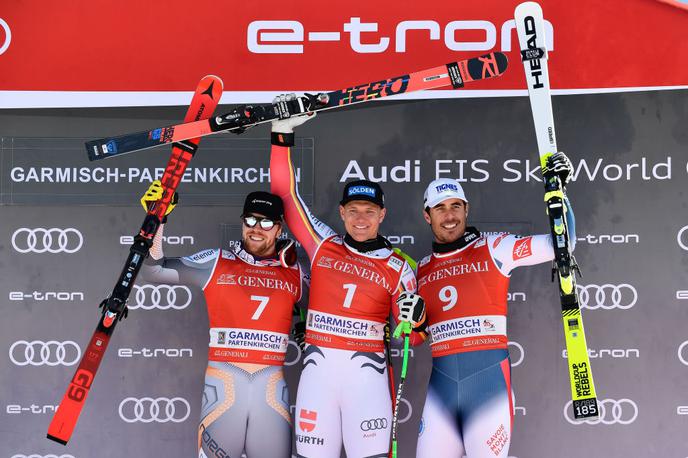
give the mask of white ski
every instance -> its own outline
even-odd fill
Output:
[[[577,266],[571,254],[569,234],[565,216],[565,196],[563,186],[558,176],[547,173],[544,177],[545,191],[545,199],[555,255],[553,273],[558,280],[567,353],[574,417],[578,419],[598,416],[598,408],[577,292],[575,274]],[[535,129],[541,166],[544,170],[548,157],[558,151],[552,109],[548,68],[548,55],[546,47],[544,19],[541,7],[536,2],[524,2],[515,8],[515,19]]]

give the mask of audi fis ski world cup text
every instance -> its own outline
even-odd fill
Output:
[[[385,165],[367,165],[361,161],[354,159],[350,160],[339,177],[340,182],[365,179],[375,182],[419,183],[440,178],[453,178],[460,182],[468,182],[481,183],[496,179],[506,183],[542,182],[541,167],[538,161],[527,159],[507,159],[501,162],[501,170],[495,170],[494,162],[482,157],[481,159],[437,159],[429,162],[431,169],[421,159],[408,159]],[[668,156],[664,159],[642,157],[638,160],[625,162],[610,160],[608,155],[594,158],[581,158],[573,161],[574,167],[571,177],[572,181],[596,182],[601,181],[611,182],[628,181],[664,181],[673,179],[672,157]]]
[[[406,159],[395,164],[378,166],[365,164],[358,160],[350,160],[339,178],[340,182],[358,179],[367,179],[375,182],[418,183],[438,178],[454,178],[461,182],[489,182],[498,173],[489,159],[436,159],[430,172],[420,159]],[[57,167],[13,167],[10,172],[10,180],[14,183],[59,183],[70,184],[83,183],[106,184],[133,183],[148,183],[163,176],[164,168],[131,168],[124,170],[117,168],[90,167],[73,168]],[[643,156],[638,160],[626,162],[610,161],[609,155],[600,157],[589,159],[583,158],[575,160],[572,181],[608,182],[631,181],[671,180],[674,175],[672,156],[660,160]],[[252,167],[188,167],[183,176],[182,183],[213,184],[260,184],[269,183],[269,171],[267,167],[256,166]],[[507,183],[530,182],[541,182],[539,162],[527,159],[509,159],[502,162],[500,174],[497,179]],[[296,168],[297,181],[301,181],[301,168]]]
[[[258,54],[302,54],[306,52],[306,43],[325,42],[340,43],[344,33],[349,34],[348,41],[349,47],[353,52],[365,54],[391,52],[390,45],[394,39],[393,48],[394,53],[405,53],[407,48],[408,31],[428,31],[424,38],[415,38],[425,46],[435,41],[440,42],[451,51],[483,51],[492,50],[497,47],[499,28],[499,50],[506,52],[511,51],[515,25],[514,19],[507,19],[500,24],[487,20],[452,20],[443,25],[433,20],[405,20],[395,24],[393,37],[379,32],[379,23],[372,20],[363,20],[359,17],[350,17],[348,21],[341,25],[341,29],[333,31],[305,31],[309,27],[298,20],[257,20],[250,23],[247,29],[247,47],[250,52]],[[553,49],[554,28],[549,21],[545,21],[547,44],[548,49]],[[462,41],[456,37],[461,35],[460,31],[472,32],[484,39],[478,41]]]

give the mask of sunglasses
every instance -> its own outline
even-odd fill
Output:
[[[248,215],[242,217],[243,222],[247,227],[252,228],[259,224],[263,230],[268,230],[272,229],[277,222],[273,221],[272,219]]]

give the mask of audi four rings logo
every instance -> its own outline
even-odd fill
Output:
[[[59,228],[19,228],[13,233],[11,241],[14,249],[20,253],[66,253],[70,254],[79,251],[83,244],[83,237],[80,231],[74,228],[67,228],[63,229]]]
[[[57,455],[53,454],[43,455],[36,454],[26,455],[20,454],[16,454],[11,457],[12,458],[76,458],[72,455]]]
[[[77,363],[81,357],[81,350],[77,343],[70,341],[61,342],[52,340],[47,342],[35,340],[30,342],[25,340],[21,340],[13,343],[9,350],[9,356],[11,361],[18,366],[40,366],[44,365],[51,366],[59,366],[57,365],[71,366]]]
[[[525,352],[523,347],[518,342],[514,341],[509,341],[508,346],[516,348],[518,352],[518,358],[513,358],[514,353],[510,348],[509,353],[511,357],[511,367],[516,367],[520,365],[523,361],[525,356]]]
[[[618,424],[623,425],[627,425],[632,423],[637,419],[638,413],[638,407],[634,401],[630,399],[625,398],[618,400],[610,399],[598,400],[599,417],[595,418],[583,420],[576,420],[572,418],[572,401],[568,401],[564,408],[564,416],[567,421],[572,424],[577,425],[584,424],[595,425],[599,424],[610,425]]]
[[[7,22],[1,18],[0,19],[0,27],[4,28],[5,36],[5,40],[3,44],[0,48],[0,55],[2,55],[8,48],[11,42],[11,31],[9,26]]]
[[[122,420],[128,423],[133,423],[137,422],[146,423],[168,423],[166,422],[180,423],[184,421],[189,417],[191,410],[189,402],[185,399],[180,397],[169,398],[161,397],[156,398],[146,397],[141,398],[127,397],[119,404],[119,414]]]
[[[135,309],[140,308],[144,310],[160,309],[163,310],[173,309],[178,310],[186,308],[192,302],[192,294],[189,288],[184,285],[172,285],[162,284],[156,285],[146,284],[144,285],[134,285],[135,293],[133,303],[127,306],[131,309]]]
[[[678,350],[678,357],[682,364],[688,366],[688,360],[684,355],[684,349],[688,348],[688,341],[684,341],[679,347]]]
[[[636,304],[638,297],[637,291],[631,284],[618,284],[620,285],[606,284],[599,285],[593,284],[587,285],[577,285],[578,294],[581,307],[593,310],[596,309],[603,309],[607,310],[614,309],[628,309],[632,307]]]
[[[688,225],[680,229],[677,235],[677,241],[679,246],[684,250],[688,251],[688,244],[683,242],[683,237],[684,233],[688,230]]]
[[[378,430],[387,428],[388,424],[388,420],[385,418],[377,418],[375,419],[363,420],[360,425],[360,429],[365,432],[370,431]]]

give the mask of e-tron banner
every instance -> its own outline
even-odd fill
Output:
[[[134,0],[57,2],[8,2],[0,12],[0,107],[47,107],[184,105],[200,77],[212,72],[225,80],[223,103],[268,101],[279,92],[334,90],[431,67],[496,50],[507,52],[513,67],[498,80],[476,83],[471,89],[413,94],[420,98],[525,94],[513,17],[517,1],[479,0],[434,2],[430,10],[424,2],[397,2],[373,9],[366,0],[352,0],[324,8],[318,0],[288,2],[265,0],[258,9],[253,2],[220,2],[216,0],[138,2]],[[552,87],[562,93],[612,91],[683,86],[688,84],[688,43],[684,38],[687,15],[656,0],[581,0],[573,3],[550,0],[541,0],[546,20]]]

